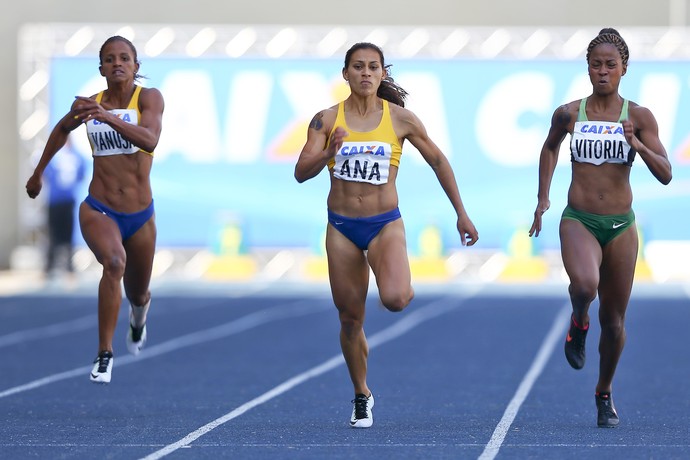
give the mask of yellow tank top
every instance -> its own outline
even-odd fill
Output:
[[[132,154],[140,151],[153,156],[153,152],[146,152],[122,137],[118,132],[109,125],[95,120],[91,120],[86,123],[87,133],[92,150],[92,156],[106,156],[124,154]],[[107,112],[114,114],[126,122],[133,124],[138,125],[141,118],[141,114],[138,103],[141,90],[141,86],[135,85],[135,90],[126,109],[112,109]],[[96,96],[95,100],[100,104],[103,97],[104,91],[100,91]]]
[[[387,183],[391,166],[399,167],[402,148],[393,127],[388,100],[383,100],[383,113],[380,123],[374,130],[366,132],[353,131],[347,125],[344,112],[344,101],[339,103],[334,129],[339,126],[343,127],[348,133],[342,146],[328,164],[329,169],[334,178],[349,181],[369,183],[375,185],[382,185]],[[327,142],[330,142],[330,132]]]

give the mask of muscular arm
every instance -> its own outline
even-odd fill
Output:
[[[471,221],[464,207],[453,170],[447,158],[436,144],[429,137],[423,124],[411,111],[402,110],[396,110],[396,117],[400,126],[402,126],[404,137],[410,141],[418,150],[424,159],[433,170],[441,186],[451,203],[458,217],[458,227],[463,245],[473,245],[478,240],[478,233],[474,225]]]
[[[134,126],[134,128],[140,128],[133,131],[129,140],[142,149],[148,152],[153,152],[159,142],[162,128],[162,119],[164,108],[164,100],[162,95],[158,89],[152,88],[147,89],[143,89],[139,99],[140,104],[141,118],[139,126]]]
[[[300,183],[315,177],[327,164],[330,159],[334,157],[338,149],[342,146],[343,140],[347,133],[342,127],[338,127],[333,133],[328,147],[326,147],[328,136],[331,129],[331,125],[334,120],[330,120],[328,111],[321,111],[314,116],[309,125],[307,136],[307,140],[301,152],[295,167],[294,177]]]
[[[32,198],[38,196],[42,188],[42,175],[45,169],[51,160],[60,149],[66,144],[69,134],[83,122],[79,119],[79,105],[76,100],[72,105],[71,109],[55,126],[50,134],[38,163],[32,175],[28,180],[26,186],[27,194]]]
[[[623,121],[623,125],[626,139],[632,148],[636,150],[654,176],[664,185],[668,184],[672,178],[672,168],[665,149],[660,140],[658,134],[658,126],[656,120],[651,111],[644,107],[638,106],[631,108],[631,120],[627,120]]]
[[[551,183],[558,159],[560,146],[574,121],[574,114],[567,104],[557,108],[552,116],[551,125],[545,141],[541,150],[539,164],[538,201],[537,207],[534,214],[534,220],[528,235],[538,236],[541,230],[542,216],[550,207],[550,202],[549,195]]]

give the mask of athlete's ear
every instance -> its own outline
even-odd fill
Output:
[[[343,68],[342,71],[342,75],[345,81],[348,82],[349,80],[348,75],[347,77],[347,72],[345,68]]]
[[[627,65],[623,65],[623,67],[622,76],[626,74],[627,70]]]
[[[103,74],[102,66],[99,66],[99,71],[100,75],[105,77],[104,72]]]

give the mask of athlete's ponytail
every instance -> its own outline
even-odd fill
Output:
[[[404,108],[406,98],[408,93],[394,81],[390,74],[390,65],[385,67],[387,71],[387,76],[382,81],[377,92],[377,96],[388,101],[396,104]]]

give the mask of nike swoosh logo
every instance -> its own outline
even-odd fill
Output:
[[[614,223],[612,226],[613,229],[616,229],[626,224],[628,222],[624,222],[622,223]]]
[[[91,377],[94,378],[98,378],[98,376],[92,373],[91,372]]]
[[[566,338],[566,342],[570,342],[572,341],[572,337],[571,337],[570,333],[568,333]]]
[[[336,225],[341,225],[344,223],[342,222],[337,222],[337,221],[333,223]]]
[[[365,418],[358,419],[354,421],[350,420],[351,425],[355,425],[358,421],[365,420],[369,419],[369,417],[363,417]]]

